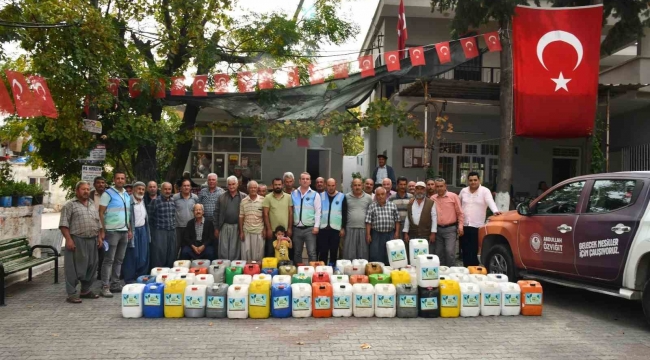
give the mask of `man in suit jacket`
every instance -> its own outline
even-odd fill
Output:
[[[387,156],[383,154],[380,154],[377,156],[378,160],[378,167],[373,171],[372,178],[375,184],[375,188],[382,186],[382,183],[385,178],[391,179],[392,184],[391,189],[394,190],[396,189],[396,177],[393,167],[386,165]]]
[[[211,261],[216,259],[215,250],[214,226],[211,220],[204,218],[204,209],[202,204],[194,204],[193,212],[195,217],[188,222],[184,230],[182,238],[182,244],[181,259],[185,260],[206,259]]]

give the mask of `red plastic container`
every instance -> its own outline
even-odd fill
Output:
[[[197,276],[203,274],[208,274],[208,268],[190,268],[189,273],[193,273]]]
[[[331,284],[328,282],[318,282],[312,284],[312,316],[315,318],[323,318],[332,317],[332,302],[333,290]]]
[[[357,283],[369,283],[369,279],[367,275],[354,275],[350,276],[350,284],[353,285]]]
[[[326,282],[329,283],[330,281],[330,277],[328,273],[326,272],[315,272],[312,277],[312,283],[322,282]]]
[[[251,276],[262,273],[261,272],[260,265],[257,263],[250,263],[252,264],[247,264],[245,265],[243,270],[243,274],[251,275]]]
[[[308,263],[310,264],[309,265],[315,268],[315,267],[320,266],[325,266],[325,263],[322,261],[312,261]]]

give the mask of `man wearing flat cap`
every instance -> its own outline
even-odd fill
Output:
[[[410,203],[407,207],[407,214],[403,230],[405,242],[411,239],[428,239],[429,243],[429,254],[434,254],[437,229],[437,210],[434,201],[426,196],[426,185],[423,181],[416,182],[415,196],[415,200]]]
[[[148,212],[144,201],[146,185],[142,182],[138,181],[133,184],[133,195],[131,198],[130,210],[131,214],[130,219],[133,236],[128,242],[126,251],[122,266],[122,272],[126,284],[134,283],[138,277],[149,273],[149,245],[151,241]]]
[[[388,158],[385,154],[380,154],[377,156],[378,160],[378,167],[374,171],[372,177],[375,183],[375,188],[382,186],[382,183],[385,178],[391,179],[392,185],[392,190],[395,190],[396,183],[396,176],[394,171],[392,167],[387,165],[386,162]]]

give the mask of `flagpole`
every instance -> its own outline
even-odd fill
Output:
[[[610,89],[608,89],[607,92],[606,116],[606,172],[609,172],[609,165],[610,143]]]
[[[428,101],[427,103],[428,97],[428,81],[425,81],[424,86],[424,99],[425,103],[424,120],[424,143],[423,166],[427,168],[429,164],[428,153]]]

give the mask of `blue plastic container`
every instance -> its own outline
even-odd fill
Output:
[[[275,276],[279,274],[278,269],[276,268],[265,268],[263,269],[262,269],[261,273],[266,274],[271,276]]]
[[[156,276],[150,275],[143,275],[139,277],[138,277],[136,281],[137,283],[144,284],[148,284],[155,283],[156,281]]]
[[[0,197],[0,207],[4,207],[8,208],[12,207],[12,197],[10,196],[2,196],[4,197]]]
[[[292,316],[292,310],[291,306],[292,302],[292,293],[290,284],[281,283],[277,283],[272,285],[271,294],[271,316],[275,318],[287,318]]]
[[[144,303],[143,316],[146,318],[164,318],[164,283],[152,283],[146,284],[144,292]]]

